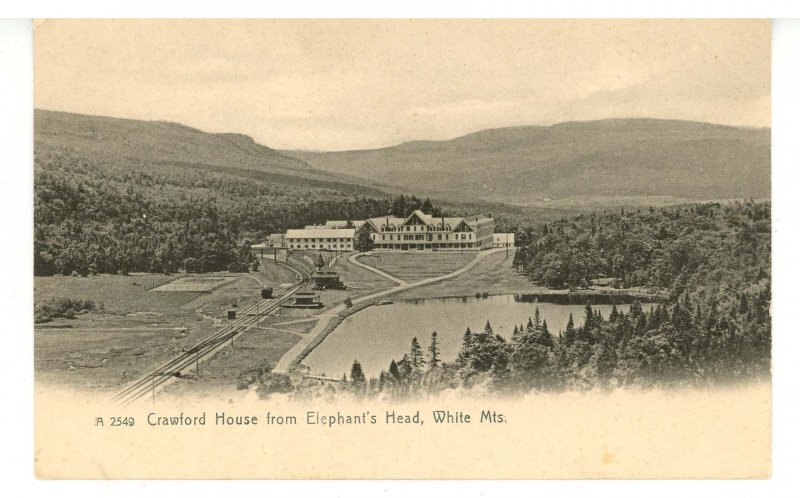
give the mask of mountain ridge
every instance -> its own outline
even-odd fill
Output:
[[[557,198],[619,195],[627,197],[660,196],[689,200],[707,198],[770,197],[770,128],[747,128],[702,122],[646,118],[613,118],[593,121],[572,121],[546,126],[516,126],[482,130],[448,140],[412,141],[384,148],[326,152],[280,151],[287,155],[301,159],[315,168],[356,176],[409,189],[457,197],[469,196],[486,200],[526,204]],[[618,177],[618,183],[607,180],[597,176]]]

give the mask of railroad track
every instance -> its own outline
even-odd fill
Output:
[[[157,389],[177,378],[182,378],[187,370],[198,369],[200,361],[211,356],[228,344],[232,344],[235,337],[258,323],[263,315],[268,314],[277,309],[308,281],[304,271],[299,271],[295,268],[290,266],[302,279],[287,288],[280,290],[271,300],[261,300],[241,312],[243,316],[192,347],[184,350],[180,355],[161,365],[152,372],[135,381],[111,398],[110,403],[119,406],[126,406],[150,394],[154,396]]]

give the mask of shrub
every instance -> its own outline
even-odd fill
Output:
[[[252,384],[257,382],[262,383],[264,378],[270,374],[271,367],[267,361],[263,361],[252,368],[241,372],[237,378],[237,390],[243,390],[249,388]]]
[[[88,311],[92,311],[96,309],[95,303],[90,300],[59,298],[43,304],[35,309],[35,322],[40,323],[47,322],[55,318],[62,317],[72,319],[77,315]]]

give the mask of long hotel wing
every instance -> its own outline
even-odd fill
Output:
[[[365,220],[347,221],[328,221],[323,225],[311,225],[301,229],[290,229],[284,234],[274,234],[263,244],[258,244],[255,248],[317,249],[339,251],[354,250],[355,240],[360,232],[368,232],[376,250],[416,251],[421,250],[443,251],[450,250],[479,250],[497,247],[514,247],[514,234],[494,233],[495,222],[493,218],[480,215],[465,217],[435,217],[416,209],[406,219],[389,215]]]

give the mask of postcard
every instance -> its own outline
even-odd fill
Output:
[[[34,199],[34,266],[35,472],[42,479],[508,479],[767,478],[772,469],[771,166],[771,23],[764,20],[389,20],[66,20],[35,20]]]

